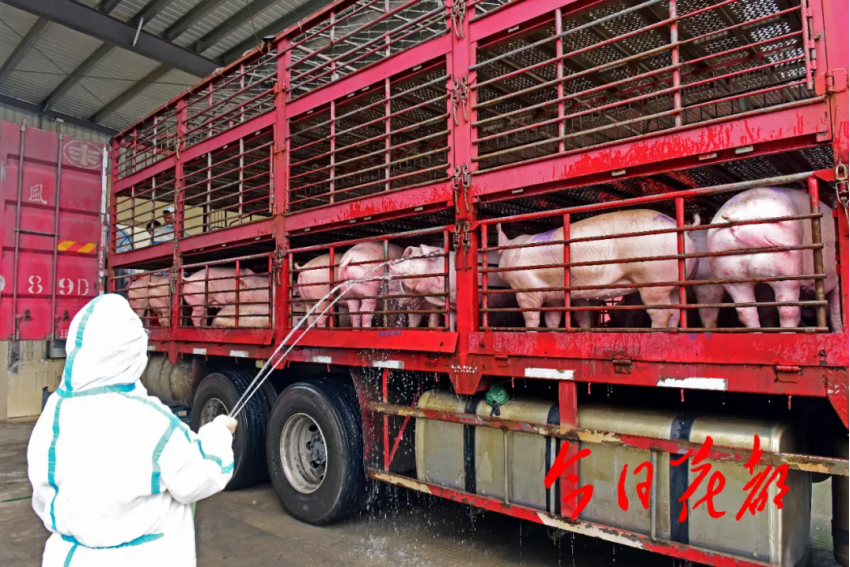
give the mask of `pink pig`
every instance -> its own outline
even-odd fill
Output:
[[[207,307],[225,306],[236,302],[236,271],[232,268],[209,268],[209,281],[206,283],[207,274],[206,270],[199,271],[183,279],[183,299],[193,309],[191,318],[194,326],[201,327],[205,322],[205,302]],[[245,276],[250,276],[254,274],[251,269],[240,268],[240,281]],[[240,287],[245,287],[244,283],[240,282]],[[246,301],[244,295],[241,300]],[[258,287],[253,285],[249,287]]]
[[[708,251],[720,252],[761,247],[786,247],[812,244],[812,228],[809,220],[793,220],[788,221],[708,229]],[[739,194],[725,203],[714,217],[712,224],[810,214],[811,210],[809,194],[794,189],[765,187],[748,190]],[[813,252],[809,250],[791,250],[782,252],[711,257],[710,262],[714,274],[720,279],[749,279],[814,274]],[[838,280],[835,261],[835,235],[832,209],[820,202],[824,268],[825,275],[824,290],[829,303],[829,318],[833,331],[841,331],[841,319]],[[774,289],[776,302],[798,302],[802,291],[814,292],[814,279],[767,282]],[[722,284],[736,304],[756,302],[755,282]],[[778,308],[781,327],[798,327],[801,319],[800,306],[784,306]],[[757,307],[737,307],[739,318],[749,328],[759,328],[760,324]]]
[[[382,242],[366,242],[355,245],[342,256],[339,266],[339,280],[344,282],[365,278],[377,278],[384,275],[384,267],[376,267],[385,261],[384,246]],[[378,297],[382,295],[383,280],[377,280],[353,284],[341,288],[340,292],[345,294],[353,327],[372,327],[372,313],[376,310]],[[392,260],[401,257],[402,251],[400,247],[389,243],[387,251],[387,260]],[[387,282],[389,295],[397,295],[401,293],[400,288],[397,282]]]
[[[128,300],[131,307],[140,318],[144,318],[146,311],[150,309],[156,313],[160,327],[166,328],[170,327],[170,294],[168,277],[154,274],[147,274],[132,282],[128,290]],[[146,327],[150,326],[148,321],[143,320]]]
[[[576,306],[594,300],[613,298],[633,293],[633,289],[622,286],[677,280],[678,264],[676,260],[654,261],[630,263],[605,263],[589,266],[575,266],[570,269],[570,287],[608,285],[605,289],[573,291],[570,295]],[[564,263],[563,243],[526,248],[502,250],[499,268],[521,267],[526,269],[501,272],[502,279],[513,289],[554,288],[564,287],[564,268],[534,268],[534,266]],[[601,262],[651,256],[668,256],[677,254],[677,238],[675,233],[660,234],[572,243],[570,247],[570,263]],[[571,224],[571,238],[576,239],[672,228],[676,226],[675,219],[653,210],[638,209],[607,213]],[[539,328],[541,307],[560,307],[564,305],[564,291],[524,291],[516,293],[518,305],[523,308],[526,327]],[[645,305],[678,304],[677,288],[672,286],[642,287],[638,292]],[[521,235],[509,241],[498,225],[499,246],[524,245],[563,240],[563,228],[534,235]],[[667,327],[677,322],[676,309],[649,309],[653,329]],[[562,313],[558,311],[547,311],[544,316],[546,327],[553,328],[560,326]],[[591,323],[585,312],[575,312],[579,327],[588,327]],[[686,276],[692,276],[698,263],[690,258],[686,263]],[[685,236],[685,251],[695,249],[693,241]]]
[[[299,302],[292,302],[293,312],[299,310],[308,311],[318,302],[319,304],[314,314],[308,318],[308,324],[323,327],[327,326],[328,313],[322,316],[318,315],[326,309],[331,300],[330,296],[319,302],[335,285],[330,282],[330,254],[322,254],[302,265],[296,264],[296,268],[300,270],[297,277],[297,286],[293,291],[293,295],[309,301]],[[334,280],[339,280],[339,269],[337,268],[334,275]]]
[[[269,305],[265,304],[248,305],[240,306],[237,320],[236,305],[227,305],[218,312],[212,323],[212,327],[217,328],[270,328],[269,311]]]

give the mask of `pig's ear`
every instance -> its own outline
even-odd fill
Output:
[[[435,255],[440,253],[443,251],[442,248],[437,247],[423,244],[420,247],[423,255],[426,256]]]
[[[296,262],[294,262],[294,266],[296,270],[300,270],[302,267],[302,265]]]
[[[496,225],[498,236],[498,246],[500,247],[509,245],[509,240],[502,230],[501,224],[500,223]]]
[[[404,258],[415,256],[418,251],[419,246],[408,246],[404,251],[402,257],[406,257]]]

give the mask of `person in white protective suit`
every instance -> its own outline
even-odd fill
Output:
[[[59,389],[49,398],[28,445],[28,474],[33,487],[32,507],[52,534],[45,545],[43,567],[190,567],[196,565],[195,540],[192,504],[223,490],[233,474],[233,434],[237,421],[222,415],[193,434],[159,399],[148,396],[139,379],[147,363],[147,333],[126,300],[119,295],[109,294],[96,297],[75,316],[68,332],[66,365]]]

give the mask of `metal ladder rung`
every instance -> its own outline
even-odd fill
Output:
[[[55,233],[49,232],[38,231],[23,229],[15,229],[15,232],[22,234],[37,235],[41,236],[56,237]]]

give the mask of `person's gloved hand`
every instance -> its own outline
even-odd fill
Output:
[[[238,424],[237,420],[229,416],[225,415],[221,415],[214,418],[214,423],[218,423],[222,425],[228,429],[231,434],[235,434],[235,431]]]

